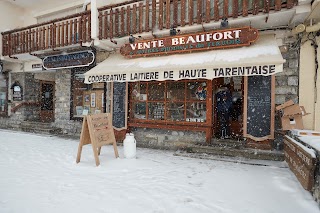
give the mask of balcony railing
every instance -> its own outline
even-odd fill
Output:
[[[33,54],[33,52],[50,49],[54,50],[55,48],[69,46],[86,42],[91,40],[91,17],[90,10],[82,13],[74,15],[59,19],[56,19],[49,22],[43,23],[5,32],[2,33],[3,49],[3,56],[12,56],[18,54],[28,53]]]
[[[158,30],[169,29],[173,27],[177,27],[192,26],[192,25],[219,21],[223,18],[227,18],[231,17],[236,18],[240,16],[245,17],[249,15],[249,14],[256,15],[260,12],[267,13],[271,10],[279,11],[283,8],[292,8],[296,2],[296,0],[151,0],[149,1],[133,0],[122,3],[99,8],[99,39],[109,39],[126,36],[132,34],[154,31]]]
[[[217,22],[223,18],[227,18],[231,17],[235,18],[248,16],[249,14],[256,15],[259,13],[268,13],[273,10],[278,11],[284,8],[292,8],[297,2],[297,0],[146,0],[133,0],[125,2],[106,6],[98,9],[99,15],[99,40],[117,38],[139,33],[168,29],[175,27],[181,27]],[[2,33],[3,55],[11,57],[18,54],[23,54],[27,53],[32,54],[45,50],[54,50],[55,48],[68,47],[86,42],[91,41],[91,11],[86,11],[77,14],[43,23],[9,31]]]

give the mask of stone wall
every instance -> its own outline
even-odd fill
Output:
[[[11,75],[11,85],[9,85],[9,89],[14,82],[19,83],[23,90],[23,101],[12,101],[11,106],[13,108],[23,102],[37,102],[39,95],[39,82],[34,79],[32,73],[14,72]],[[38,107],[33,105],[25,105],[22,107],[17,109],[17,111],[13,113],[8,117],[0,117],[0,128],[12,129],[16,130],[20,130],[20,125],[22,121],[29,120],[33,120],[38,118]]]
[[[275,89],[276,101],[275,99],[276,105],[278,105],[282,104],[285,102],[291,99],[296,103],[298,102],[298,96],[299,74],[299,54],[297,49],[291,48],[287,48],[290,49],[286,52],[282,54],[283,58],[287,61],[283,64],[283,72],[279,73],[276,74],[276,91]]]
[[[71,91],[71,70],[69,69],[65,69],[63,70],[59,70],[56,72],[55,89],[55,121],[53,125],[53,126],[57,128],[61,128],[64,135],[77,136],[75,137],[80,136],[80,134],[82,122],[78,121],[70,120],[70,113]]]
[[[287,61],[283,65],[283,72],[276,74],[275,97],[275,104],[278,105],[282,104],[287,101],[292,100],[296,103],[298,103],[299,73],[299,48],[292,48],[296,45],[291,45],[296,41],[291,39],[289,44],[283,45],[281,49],[286,49],[287,51],[282,53],[283,58]],[[280,132],[281,128],[281,116],[279,112],[275,112],[275,138],[274,143],[272,147],[278,150],[283,150],[283,138]]]

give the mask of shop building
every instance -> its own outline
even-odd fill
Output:
[[[162,147],[179,145],[180,142],[206,144],[211,143],[212,139],[230,137],[237,140],[247,139],[249,146],[271,149],[277,147],[277,125],[274,105],[281,104],[288,99],[299,100],[299,57],[299,37],[292,35],[291,29],[304,22],[312,9],[310,2],[276,1],[267,5],[252,2],[248,5],[223,2],[223,7],[217,6],[219,1],[149,1],[132,1],[109,5],[93,0],[90,9],[79,13],[70,14],[63,18],[58,17],[61,12],[57,11],[55,19],[2,33],[2,58],[4,68],[1,77],[1,111],[0,128],[9,128],[22,129],[35,121],[53,131],[68,135],[80,136],[82,117],[89,113],[112,112],[119,139],[127,131],[133,131],[139,141]],[[225,117],[220,116],[220,102],[227,100],[229,111]],[[70,11],[78,10],[79,5],[71,7]]]

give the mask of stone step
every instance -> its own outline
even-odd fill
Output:
[[[53,127],[51,123],[46,123],[31,121],[23,121],[20,126],[22,131],[29,132],[44,134],[58,134],[62,133],[62,129]]]
[[[191,146],[186,149],[187,152],[202,154],[208,154],[221,156],[240,157],[251,159],[266,160],[279,161],[283,161],[284,159],[284,153],[280,151],[273,150],[273,151],[260,150],[248,148],[242,148],[238,149],[229,147],[211,146]]]
[[[212,139],[211,142],[210,146],[221,147],[227,147],[240,149],[238,148],[244,148],[245,144],[245,141],[241,140],[229,139]]]
[[[53,123],[34,122],[36,121],[25,121],[21,122],[21,127],[32,127],[47,128],[51,128],[52,124]]]
[[[221,157],[234,157],[239,158],[260,160],[275,161],[284,161],[284,153],[280,151],[275,150],[269,151],[271,150],[261,150],[249,148],[245,147],[244,141],[222,139],[220,140],[213,141],[213,143],[209,145],[205,144],[199,144],[189,141],[171,141],[165,140],[163,144],[151,143],[141,141],[136,145],[140,147],[151,148],[155,148],[176,150],[180,150],[188,153],[192,153],[195,156],[201,157],[203,154]]]

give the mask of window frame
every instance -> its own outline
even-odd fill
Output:
[[[159,124],[172,125],[176,124],[198,126],[206,126],[211,125],[212,119],[211,120],[212,102],[212,97],[211,99],[212,93],[212,81],[204,79],[197,79],[193,80],[187,79],[176,81],[163,81],[161,82],[157,81],[141,82],[129,82],[129,107],[128,122],[129,124],[142,123]],[[146,94],[148,94],[149,84],[153,84],[158,83],[165,83],[164,100],[149,100],[148,95],[146,101],[142,100],[133,100],[132,97],[134,85],[138,83],[141,84],[146,84]],[[206,117],[205,122],[193,121],[186,121],[187,115],[187,111],[189,104],[195,102],[200,103],[204,103],[206,106]],[[201,83],[205,82],[207,89],[207,96],[205,100],[197,100],[191,99],[187,100],[188,95],[187,90],[187,82],[197,82]],[[167,98],[167,94],[168,84],[173,83],[180,83],[182,82],[186,83],[184,89],[185,91],[184,100],[179,100],[173,101]],[[184,106],[184,120],[180,121],[172,120],[167,119],[167,115],[168,109],[166,108],[168,103],[180,103],[183,102]],[[164,120],[149,119],[149,107],[147,106],[151,103],[164,103],[165,112],[164,113]],[[134,103],[145,103],[146,107],[146,119],[133,118],[134,109]]]
[[[4,79],[6,83],[5,82],[6,86],[5,85],[6,92],[5,101],[6,101],[4,106],[4,110],[2,113],[0,110],[0,117],[8,117],[8,109],[9,99],[8,101],[9,80],[8,74],[5,72],[0,72],[0,75],[3,75],[4,78],[2,79]]]
[[[70,93],[70,120],[81,121],[83,121],[84,116],[75,116],[74,109],[74,100],[75,90],[78,88],[75,88],[75,75],[78,74],[83,74],[88,71],[96,65],[94,64],[87,67],[80,67],[72,68],[71,71],[71,80]],[[106,92],[107,90],[106,83],[103,83],[103,88],[95,88],[94,89],[93,84],[85,84],[84,81],[84,77],[83,79],[83,83],[86,87],[86,90],[83,91],[97,91],[102,92],[104,99],[104,104],[102,108],[101,112],[105,113],[106,111]],[[97,94],[95,94],[95,98],[97,99],[98,98]],[[91,105],[91,102],[89,102],[88,105]],[[95,102],[95,105],[97,105],[97,102]],[[82,100],[84,98],[83,96]]]

